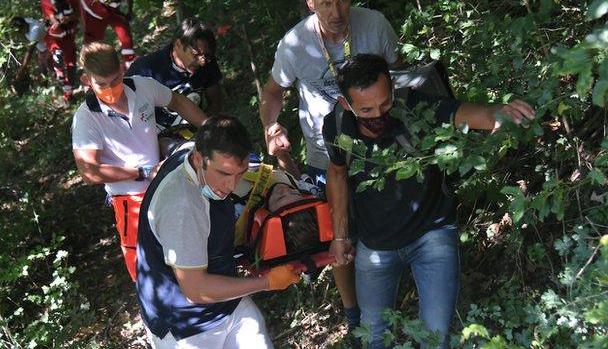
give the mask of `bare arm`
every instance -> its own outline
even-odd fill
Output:
[[[336,259],[336,264],[341,265],[348,264],[352,259],[354,250],[347,238],[348,238],[348,204],[349,193],[347,179],[347,174],[348,170],[346,166],[338,166],[330,162],[327,174],[327,184],[326,189],[327,197],[331,212],[334,231],[334,239],[330,246],[330,252]]]
[[[102,164],[98,161],[101,156],[101,150],[87,149],[73,149],[73,152],[78,170],[84,181],[88,184],[99,184],[110,183],[128,180],[133,180],[139,177],[138,168],[121,167],[112,165]]]
[[[278,116],[282,108],[283,96],[286,89],[281,86],[270,76],[262,92],[262,99],[260,105],[260,116],[262,124],[264,128],[278,120]]]
[[[290,147],[290,143],[288,139],[286,129],[277,123],[278,116],[282,108],[283,96],[285,89],[273,80],[272,75],[268,80],[262,92],[262,99],[260,105],[260,115],[261,121],[264,131],[264,135],[269,155],[273,155],[281,149],[289,151]]]
[[[202,110],[186,97],[176,92],[172,92],[172,97],[170,103],[166,106],[170,109],[176,112],[185,119],[193,125],[199,128],[202,124],[208,117]]]
[[[204,304],[225,301],[241,297],[268,289],[268,281],[266,277],[242,278],[232,277],[207,273],[206,269],[188,269],[174,268],[175,275],[183,294],[193,303],[200,303]]]
[[[497,120],[496,116],[498,112],[502,113],[506,116],[511,118],[514,123],[519,125],[524,119],[534,119],[535,115],[535,110],[528,104],[520,100],[515,100],[507,105],[497,105],[489,106],[466,103],[462,103],[456,113],[454,122],[456,126],[460,126],[462,123],[466,123],[471,129],[492,130],[498,129],[501,125],[500,120]]]
[[[299,281],[301,277],[299,271],[296,271],[292,265],[287,264],[273,267],[265,276],[245,278],[232,277],[208,273],[205,268],[188,269],[176,268],[173,269],[182,292],[188,300],[194,303],[213,303],[230,300],[241,297],[264,290],[281,290]]]
[[[205,110],[205,114],[212,116],[218,115],[220,113],[222,106],[222,101],[221,90],[219,84],[216,84],[205,89],[204,91],[205,97],[207,101],[207,107]]]
[[[302,173],[293,159],[289,151],[284,149],[278,149],[275,153],[279,167],[287,172],[296,178],[301,178]]]

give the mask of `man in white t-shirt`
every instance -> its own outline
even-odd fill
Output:
[[[314,179],[317,185],[324,186],[326,171],[329,161],[322,134],[323,118],[332,111],[339,93],[335,78],[338,66],[347,58],[359,53],[372,53],[382,56],[391,64],[396,63],[397,36],[389,23],[380,12],[363,8],[351,7],[350,0],[307,0],[308,7],[314,14],[306,18],[286,33],[278,45],[270,77],[264,87],[260,109],[260,114],[269,154],[278,156],[280,165],[284,157],[288,157],[290,145],[285,128],[277,122],[282,106],[283,93],[295,83],[299,93],[299,120],[306,142],[306,173]],[[358,326],[359,315],[354,292],[354,281],[352,263],[345,266],[333,268],[334,277],[342,298],[349,326]],[[350,255],[352,250],[349,240],[341,239],[332,242],[331,252]]]
[[[173,92],[168,88],[151,78],[139,77],[131,77],[123,80],[124,72],[118,53],[111,45],[95,42],[83,47],[80,57],[80,63],[84,70],[81,81],[92,89],[74,115],[72,127],[72,147],[78,170],[85,182],[89,184],[105,184],[105,189],[111,198],[126,265],[132,280],[136,279],[135,271],[138,216],[142,198],[150,180],[159,168],[159,150],[154,112],[154,107],[168,107],[179,112],[193,125],[200,126],[207,117],[204,113],[184,96]]]

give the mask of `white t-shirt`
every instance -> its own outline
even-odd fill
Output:
[[[165,107],[170,103],[172,94],[170,89],[151,78],[134,76],[130,78],[135,82],[136,92],[125,84],[124,88],[128,101],[128,115],[124,116],[112,112],[110,108],[95,97],[99,110],[91,110],[88,102],[82,103],[74,115],[72,126],[72,149],[89,149],[102,150],[100,163],[124,167],[155,166],[159,161],[159,150],[154,111],[154,107]],[[149,183],[145,181],[126,180],[112,183],[105,183],[105,190],[111,195],[137,194],[145,192]]]
[[[194,169],[186,156],[183,164],[179,166],[165,177],[155,191],[151,201],[147,214],[151,230],[162,247],[165,264],[182,269],[207,267],[208,261],[207,246],[211,228],[210,219],[210,202],[201,195],[200,183]]]
[[[44,25],[41,21],[36,20],[32,18],[24,18],[24,19],[28,26],[28,32],[25,34],[26,38],[30,44],[36,43],[36,49],[40,52],[46,52],[47,48],[44,42],[44,38],[46,34],[46,29]]]
[[[315,13],[300,22],[285,35],[278,45],[272,70],[272,77],[281,86],[286,88],[296,82],[300,97],[299,108],[299,120],[306,141],[307,151],[307,164],[320,169],[326,169],[329,163],[329,159],[324,144],[322,133],[323,118],[332,111],[339,95],[339,91],[333,75],[324,56],[315,30],[318,20]],[[380,12],[364,8],[350,7],[351,56],[361,53],[369,53],[383,56],[390,65],[397,60],[396,50],[398,38],[390,24]],[[343,43],[333,44],[325,41],[325,45],[337,67],[344,61]]]

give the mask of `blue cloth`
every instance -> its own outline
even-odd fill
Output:
[[[202,96],[202,92],[206,88],[219,84],[222,78],[217,62],[214,59],[198,69],[192,74],[186,71],[179,70],[174,63],[171,54],[173,43],[158,51],[147,54],[135,60],[128,70],[126,76],[138,75],[152,78],[176,92],[186,96],[193,92],[195,92]],[[155,112],[157,124],[165,128],[170,127],[178,115],[165,108],[156,108]]]
[[[183,295],[172,268],[164,262],[163,249],[151,230],[147,214],[151,200],[158,186],[168,174],[175,170],[180,171],[179,166],[183,164],[185,158],[188,154],[188,150],[182,150],[168,158],[148,188],[141,206],[138,233],[137,258],[137,293],[143,320],[150,331],[159,338],[163,338],[170,331],[177,340],[189,337],[211,329],[221,323],[224,318],[232,313],[239,303],[240,299],[209,304],[193,304]],[[210,200],[209,216],[211,229],[208,239],[208,273],[229,276],[236,276],[236,265],[234,259],[234,207],[230,200],[216,201]]]
[[[459,262],[457,229],[453,226],[447,226],[440,229],[429,231],[416,240],[401,248],[390,250],[374,250],[367,247],[362,241],[358,242],[355,260],[356,288],[358,304],[361,310],[361,322],[372,329],[372,341],[367,348],[376,349],[385,349],[381,335],[387,328],[387,323],[382,317],[383,310],[387,308],[394,309],[401,276],[406,266],[410,265],[418,292],[420,317],[430,331],[439,333],[442,343],[438,348],[447,348],[447,339],[451,322],[454,315],[459,286]]]

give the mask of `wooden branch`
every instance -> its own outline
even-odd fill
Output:
[[[241,25],[242,34],[247,51],[249,56],[251,68],[253,74],[259,101],[261,102],[262,96],[262,85],[259,72],[255,62],[255,58],[251,41],[248,35],[245,25]]]

